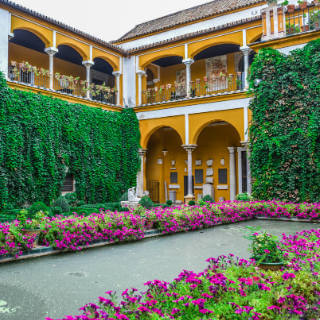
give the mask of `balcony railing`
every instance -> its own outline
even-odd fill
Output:
[[[142,102],[143,105],[148,104],[154,104],[166,102],[176,101],[184,99],[189,99],[199,97],[213,96],[214,95],[235,92],[244,90],[244,73],[240,72],[236,74],[222,75],[210,78],[209,80],[206,76],[202,79],[195,79],[197,80],[190,83],[190,90],[188,95],[187,92],[186,83],[177,83],[164,85],[158,86],[160,87],[148,88],[147,90],[143,91]]]
[[[286,34],[288,35],[295,34],[312,30],[320,29],[320,8],[318,3],[314,6],[301,6],[299,11],[295,10],[294,6],[288,6],[288,9],[286,17]]]
[[[99,85],[93,84],[88,84],[85,80],[81,80],[77,77],[63,75],[56,73],[53,78],[53,91],[82,98],[89,98],[92,100],[108,104],[116,104],[117,98],[117,89],[108,87],[104,84]],[[29,85],[45,89],[50,89],[50,76],[49,71],[43,68],[39,68],[31,65],[27,62],[17,63],[13,61],[9,67],[8,76],[10,80]]]

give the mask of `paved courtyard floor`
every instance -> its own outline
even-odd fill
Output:
[[[128,287],[133,287],[143,290],[143,283],[149,280],[159,279],[169,281],[176,277],[178,273],[184,269],[198,271],[203,270],[207,264],[205,260],[210,257],[216,257],[221,254],[233,253],[244,258],[248,258],[248,241],[243,238],[247,226],[261,226],[263,230],[279,235],[283,232],[290,233],[306,229],[319,228],[319,224],[253,220],[232,225],[220,226],[205,230],[148,239],[141,241],[98,248],[75,253],[62,254],[0,265],[0,320],[42,320],[46,317],[62,317],[68,314],[79,314],[78,308],[89,302],[94,302],[108,290],[116,290],[120,292]]]

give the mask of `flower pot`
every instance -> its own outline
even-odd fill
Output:
[[[23,236],[24,235],[26,235],[31,237],[32,236],[36,237],[34,239],[33,246],[32,246],[33,248],[37,246],[38,246],[39,235],[41,230],[39,229],[22,229]]]
[[[303,33],[304,32],[309,31],[309,26],[307,25],[306,26],[302,26],[301,28]]]
[[[299,4],[299,8],[302,10],[305,10],[307,7],[307,1],[304,1]]]
[[[295,6],[296,5],[291,4],[287,5],[288,14],[289,13],[293,13],[295,10]]]
[[[267,271],[279,271],[283,266],[284,268],[284,263],[282,262],[274,263],[264,262],[263,262],[258,265],[259,268],[264,270]]]

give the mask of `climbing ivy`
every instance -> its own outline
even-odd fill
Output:
[[[254,95],[250,105],[252,112],[252,122],[250,128],[251,154],[251,166],[253,182],[253,193],[255,197],[266,200],[274,198],[298,202],[304,201],[311,202],[320,201],[320,52],[320,39],[309,43],[304,49],[295,50],[287,56],[273,49],[263,49],[257,55],[251,67],[250,82],[251,91]]]
[[[140,136],[138,121],[133,109],[125,109],[121,112],[112,112],[77,104],[72,104],[62,100],[39,94],[9,89],[4,78],[0,73],[0,209],[19,206],[37,201],[43,201],[48,204],[59,196],[67,171],[75,177],[77,197],[91,203],[98,202],[117,201],[123,192],[135,184],[136,175],[139,168],[139,161],[138,152]]]

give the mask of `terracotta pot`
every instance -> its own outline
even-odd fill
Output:
[[[304,32],[309,31],[309,26],[307,25],[306,26],[302,26],[301,28],[303,33]]]
[[[279,271],[283,266],[284,268],[284,264],[283,262],[277,263],[271,263],[263,262],[258,265],[259,268],[267,271]]]
[[[295,5],[291,4],[289,4],[288,6],[287,4],[287,9],[289,13],[293,13],[295,10]]]
[[[305,10],[307,7],[307,1],[304,1],[300,3],[299,6],[301,10]]]

